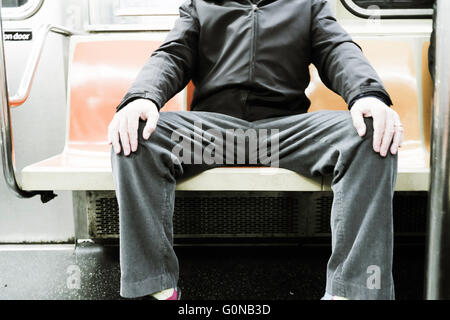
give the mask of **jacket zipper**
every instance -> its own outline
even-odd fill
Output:
[[[252,35],[251,52],[250,69],[250,73],[249,75],[250,81],[253,81],[254,75],[255,60],[256,50],[256,43],[257,23],[257,13],[258,9],[259,9],[257,4],[253,3],[249,0],[250,5],[251,3],[252,9]]]

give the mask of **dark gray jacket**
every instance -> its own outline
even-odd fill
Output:
[[[279,116],[283,116],[307,112],[310,102],[305,95],[305,90],[310,81],[308,66],[312,63],[316,66],[323,82],[331,89],[343,97],[349,106],[358,98],[367,95],[377,96],[388,105],[392,103],[381,81],[362,53],[359,47],[336,21],[331,12],[326,0],[263,0],[257,1],[245,0],[225,1],[188,0],[180,8],[180,17],[162,45],[153,53],[119,106],[118,110],[131,101],[138,98],[150,99],[160,108],[192,79],[196,87],[191,110],[223,113],[250,121]]]

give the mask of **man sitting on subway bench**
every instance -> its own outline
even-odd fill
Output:
[[[120,236],[121,296],[129,298],[148,296],[161,300],[178,299],[179,264],[173,248],[173,215],[176,181],[212,168],[232,165],[253,164],[285,168],[306,176],[331,175],[334,198],[331,213],[332,253],[327,265],[326,291],[323,299],[394,299],[394,287],[392,275],[393,249],[393,230],[392,203],[397,173],[397,153],[403,139],[403,130],[398,114],[388,106],[393,104],[378,75],[367,61],[359,47],[335,20],[326,0],[187,0],[180,8],[180,17],[162,45],[152,54],[119,106],[109,128],[109,141],[112,146],[111,160],[120,216]],[[311,62],[315,65],[323,82],[346,101],[350,111],[332,111],[306,112],[311,104],[304,92],[310,81],[309,68]],[[168,100],[186,87],[191,79],[196,91],[189,111],[158,113]],[[236,144],[242,134],[257,139],[257,149]],[[270,146],[270,152],[264,157],[254,156],[259,152]]]

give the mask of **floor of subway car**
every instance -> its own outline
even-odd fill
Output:
[[[280,246],[258,247],[253,246],[217,247],[200,247],[175,247],[180,263],[180,280],[179,285],[182,290],[184,300],[318,300],[324,294],[325,270],[330,250],[330,246]],[[80,300],[91,299],[100,300],[120,299],[119,290],[120,271],[118,246],[108,246],[86,245],[75,250],[73,245],[0,245],[0,299],[45,299]],[[424,246],[420,244],[412,246],[397,246],[395,250],[394,269],[394,279],[396,283],[396,296],[398,300],[423,299],[424,259]]]

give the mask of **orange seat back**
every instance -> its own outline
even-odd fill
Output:
[[[356,40],[363,50],[364,54],[380,76],[393,102],[393,108],[399,114],[405,130],[405,142],[411,142],[418,143],[421,137],[420,132],[418,99],[416,74],[414,66],[414,56],[412,47],[410,42],[405,41],[372,39],[374,40]],[[324,109],[347,110],[347,106],[344,100],[339,96],[330,90],[321,82],[316,69],[312,66],[311,71],[311,83],[307,90],[307,94],[311,100],[312,104],[309,111],[315,111]]]
[[[108,41],[89,41],[79,42],[75,44],[72,63],[69,76],[70,94],[70,110],[69,143],[73,145],[90,143],[91,144],[105,144],[107,140],[107,128],[115,113],[116,107],[122,99],[140,70],[153,51],[158,48],[161,42],[142,40],[126,40]],[[168,102],[163,110],[182,110],[185,105],[184,93],[180,93]]]

